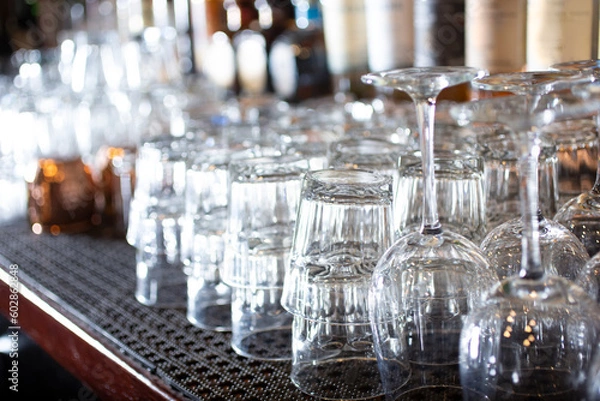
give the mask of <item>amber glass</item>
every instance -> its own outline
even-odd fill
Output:
[[[90,170],[79,158],[65,161],[45,158],[38,161],[37,169],[34,180],[29,185],[28,216],[33,232],[37,234],[48,232],[54,235],[62,233],[73,233],[86,231],[92,227],[95,213],[95,189]]]

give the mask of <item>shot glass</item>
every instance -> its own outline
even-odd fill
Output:
[[[463,235],[477,244],[483,239],[487,231],[484,164],[480,156],[468,152],[453,151],[449,152],[439,152],[434,156],[435,182],[438,194],[437,203],[440,222],[451,231]],[[394,222],[396,231],[399,236],[417,231],[422,223],[423,203],[423,175],[421,158],[418,152],[400,157],[397,184],[394,189]]]
[[[235,352],[248,358],[264,360],[291,360],[291,335],[292,315],[281,306],[281,296],[285,274],[289,263],[289,252],[295,225],[302,180],[309,167],[307,159],[291,155],[272,157],[260,157],[230,162],[228,171],[229,179],[229,194],[225,254],[221,272],[223,282],[232,288],[231,314],[232,318],[232,330],[231,345]]]
[[[372,171],[355,169],[329,169],[307,173],[304,181],[292,247],[290,267],[285,277],[283,292],[283,306],[294,315],[291,380],[302,392],[324,399],[367,399],[382,395],[384,391],[373,345],[373,336],[368,313],[368,298],[371,276],[376,263],[393,241],[392,206],[392,177]]]

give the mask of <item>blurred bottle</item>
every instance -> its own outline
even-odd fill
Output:
[[[345,102],[354,97],[363,98],[373,97],[375,93],[374,87],[361,83],[361,76],[369,71],[368,60],[368,47],[365,12],[365,0],[320,0],[322,7],[324,36],[325,40],[329,70],[333,81],[335,98],[340,102]]]
[[[413,0],[370,0],[365,2],[366,20],[366,29],[368,44],[368,63],[370,71],[383,71],[392,69],[412,66],[414,61],[414,38],[413,15]]]
[[[414,0],[414,37],[415,41],[414,48],[414,67],[442,66],[458,66],[465,65],[465,0]],[[437,100],[467,101],[472,97],[469,84],[465,83],[445,89],[440,94]]]
[[[239,91],[239,84],[237,80],[236,53],[234,48],[233,37],[239,32],[248,28],[251,22],[258,18],[257,12],[252,1],[246,0],[191,0],[190,7],[193,52],[196,72],[204,74],[208,80],[218,87],[235,93]]]
[[[237,34],[234,39],[234,46],[236,50],[236,62],[241,93],[252,95],[262,94],[273,91],[271,72],[269,68],[269,56],[273,42],[284,30],[293,17],[289,12],[288,6],[292,6],[289,0],[254,0],[253,4],[257,14],[257,18],[251,22],[248,27]]]
[[[526,24],[527,0],[466,0],[465,7],[465,55],[466,65],[486,69],[490,74],[520,71],[525,68],[526,60]]]
[[[594,38],[599,33],[593,32],[594,22],[594,0],[529,0],[527,4],[527,35],[526,39],[527,69],[532,70],[543,70],[548,69],[550,65],[562,62],[588,59],[592,58]]]
[[[325,95],[331,93],[331,80],[327,63],[327,55],[322,27],[322,16],[318,0],[294,0],[295,17],[294,23],[278,37],[274,41],[269,56],[269,65],[274,91],[278,97],[287,101],[296,102]]]
[[[236,58],[236,64],[237,76],[239,87],[239,92],[245,95],[259,95],[267,92],[269,86],[268,69],[268,48],[267,37],[264,32],[269,29],[273,21],[272,9],[266,0],[259,0],[251,1],[243,0],[249,4],[245,4],[246,7],[254,9],[253,13],[254,17],[246,27],[234,35],[233,40]]]
[[[429,66],[455,66],[464,65],[465,59],[465,49],[464,45],[465,35],[464,15],[465,9],[465,0],[414,0],[414,26],[415,50],[414,63],[416,67]]]

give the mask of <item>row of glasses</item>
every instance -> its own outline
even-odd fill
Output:
[[[234,245],[227,240],[235,236],[227,233],[231,217],[239,224],[248,208],[229,207],[232,195],[237,201],[245,200],[249,208],[267,207],[267,203],[251,206],[258,199],[254,196],[243,198],[247,193],[229,195],[232,184],[239,192],[240,184],[231,180],[230,165],[235,160],[234,169],[238,162],[251,163],[248,159],[259,158],[264,162],[276,163],[274,158],[283,154],[306,160],[311,171],[327,167],[327,150],[330,142],[339,136],[329,124],[315,125],[314,119],[300,108],[278,110],[283,104],[272,103],[267,99],[242,99],[238,102],[228,101],[218,114],[212,116],[212,129],[207,141],[211,145],[196,155],[187,170],[185,216],[182,237],[183,245],[182,256],[185,268],[189,275],[187,281],[187,318],[193,324],[204,329],[219,331],[232,331],[232,306],[238,308],[253,297],[255,305],[261,305],[258,299],[261,295],[260,290],[247,291],[237,290],[232,294],[232,287],[224,282],[222,278],[226,254],[226,244],[231,244],[226,257],[230,260],[238,258],[245,264],[247,257],[233,254]],[[253,340],[256,344],[252,345],[247,337],[252,338],[254,330],[249,324],[235,326],[234,349],[246,357],[278,360],[292,357],[289,345],[270,352],[263,352],[270,344],[258,345],[261,340]],[[244,317],[249,321],[262,313],[268,314],[269,305],[262,301],[262,309],[255,310],[255,317],[246,310]],[[278,297],[274,296],[270,307],[277,305]],[[238,301],[232,305],[232,295]],[[285,337],[277,343],[285,343]],[[286,201],[282,197],[278,202]],[[289,319],[285,314],[281,318]],[[278,290],[272,289],[275,295]]]
[[[308,159],[293,155],[259,157],[230,161],[228,170],[229,180],[229,192],[228,213],[224,257],[221,273],[222,281],[231,288],[231,345],[236,353],[250,358],[268,360],[289,360],[292,355],[291,349],[292,315],[282,307],[282,294],[285,276],[290,258],[290,251],[300,197],[302,180],[308,169]]]
[[[272,237],[279,217],[295,215],[288,203],[274,207],[268,195],[274,193],[286,201],[291,192],[300,193],[297,186],[295,190],[274,190],[251,185],[254,178],[262,177],[256,184],[273,184],[286,175],[281,167],[273,177],[263,165],[256,171],[260,159],[245,159],[229,164],[230,186],[228,213],[243,215],[246,207],[257,202],[269,211],[256,209],[246,227],[244,218],[229,218],[224,256],[232,262],[223,264],[222,281],[232,289],[231,305],[232,345],[237,352],[248,357],[262,359],[292,359],[292,381],[307,393],[323,398],[355,399],[373,397],[383,393],[418,398],[424,394],[460,394],[458,346],[464,316],[483,302],[484,295],[497,281],[497,276],[475,244],[461,235],[442,229],[437,212],[435,174],[433,151],[433,133],[436,93],[447,85],[447,71],[441,68],[396,71],[389,76],[395,87],[411,91],[421,117],[421,151],[424,188],[423,222],[418,233],[407,233],[390,246],[378,246],[377,264],[360,264],[368,256],[357,256],[355,248],[362,250],[366,239],[360,236],[349,250],[334,244],[330,247],[342,250],[332,257],[322,252],[331,246],[298,238],[304,235],[323,237],[329,227],[342,236],[358,235],[382,225],[376,222],[362,228],[358,220],[343,212],[343,202],[349,202],[353,214],[372,217],[378,213],[360,211],[363,200],[371,208],[371,197],[354,199],[352,195],[370,193],[388,200],[389,186],[386,182],[376,190],[369,187],[366,181],[380,183],[376,173],[362,170],[334,169],[311,173],[306,176],[302,193],[309,205],[306,226],[313,229],[315,221],[326,217],[326,223],[313,232],[293,228]],[[466,82],[479,74],[476,70],[457,68],[449,73],[459,82]],[[316,260],[304,274],[307,260],[296,254],[296,242],[311,251]],[[439,86],[420,97],[415,85],[419,80],[436,82]],[[310,283],[303,302],[293,298],[288,304],[286,290],[295,297],[305,278]],[[312,353],[314,346],[326,342],[332,336],[343,339],[320,352]],[[277,351],[276,343],[293,347],[278,355],[271,355],[266,351]],[[321,200],[328,205],[316,205],[316,210],[333,207],[338,210],[334,213],[315,212],[315,205]],[[355,372],[375,380],[368,383],[352,379]],[[371,287],[370,303],[364,295],[365,279]],[[294,317],[293,327],[289,324],[291,316],[281,312],[280,302]],[[370,316],[366,324],[360,312],[370,308]],[[288,263],[291,269],[298,268],[298,274],[285,273]],[[298,284],[288,291],[286,284],[290,279]],[[261,320],[269,322],[264,331],[259,329]],[[374,354],[377,361],[378,378],[374,374]],[[346,220],[357,222],[344,230]],[[278,317],[287,319],[285,323],[274,323]],[[303,215],[299,212],[295,225],[299,225]],[[291,252],[291,262],[286,261],[286,252]],[[265,349],[265,337],[271,349]],[[415,73],[421,77],[412,81]],[[240,180],[234,186],[234,176]]]
[[[229,164],[233,161],[262,156],[276,156],[281,154],[277,148],[265,147],[249,147],[239,148],[228,146],[216,146],[202,149],[191,160],[186,173],[185,204],[185,212],[182,231],[182,261],[188,274],[187,283],[187,319],[195,325],[204,329],[218,331],[231,331],[231,288],[222,281],[221,274],[223,268],[229,213],[228,209],[230,196]]]
[[[542,100],[542,92],[533,97],[518,96],[519,107],[506,107],[507,99],[497,100],[488,106],[482,103],[456,108],[452,114],[461,122],[501,123],[509,126],[523,141],[521,166],[526,167],[521,183],[523,213],[522,258],[520,274],[511,276],[495,287],[498,277],[479,249],[467,239],[461,250],[473,261],[473,253],[481,263],[479,274],[464,274],[469,280],[480,279],[477,284],[462,285],[462,297],[457,297],[457,285],[449,279],[449,274],[461,269],[440,266],[430,260],[422,275],[416,274],[414,255],[420,256],[411,247],[429,245],[424,240],[420,243],[410,234],[400,238],[380,259],[372,277],[371,321],[376,352],[384,391],[392,399],[402,396],[419,398],[426,394],[462,396],[466,399],[480,399],[487,396],[493,399],[504,390],[513,395],[528,391],[527,386],[539,386],[532,394],[545,394],[542,378],[560,386],[561,367],[574,359],[582,365],[571,368],[579,372],[566,378],[569,391],[581,392],[585,390],[581,373],[589,364],[596,333],[594,322],[598,309],[594,302],[583,290],[564,278],[545,272],[540,253],[538,195],[537,188],[539,144],[537,128],[557,119],[586,115],[593,111],[594,105],[562,100],[558,97]],[[552,371],[541,373],[553,354],[544,353],[543,340],[553,341],[543,325],[565,327],[569,322],[553,321],[561,306],[553,305],[549,308],[543,304],[556,298],[572,301],[568,295],[576,295],[575,305],[586,314],[586,325],[573,335],[585,339],[585,345],[574,349],[573,355],[561,359]],[[431,87],[416,89],[419,73],[429,84],[435,76],[448,72],[443,68],[437,71],[408,69],[367,75],[364,81],[380,85],[392,85],[409,93],[424,110],[435,111],[435,96],[431,94]],[[424,171],[425,204],[432,191],[435,200],[435,185],[427,186],[427,173],[433,174],[433,126],[433,113],[420,120]],[[422,230],[416,237],[422,240],[434,237],[443,244],[442,230],[436,215],[435,204],[429,199],[423,219]],[[495,341],[523,340],[521,332],[514,329],[521,329],[527,336],[509,355],[485,354],[500,349]],[[450,321],[460,313],[461,298],[467,300],[462,309],[467,319],[465,327],[459,322],[452,331]],[[556,87],[558,77],[554,76],[534,88],[546,92]],[[498,332],[488,322],[506,318],[507,330]],[[503,363],[511,354],[513,359],[523,357],[529,362],[505,367]],[[440,326],[448,333],[436,333],[435,317],[444,323]],[[560,330],[556,338],[560,349],[565,332]],[[536,355],[544,354],[544,361],[533,361],[530,351]],[[449,366],[460,367],[462,382]],[[469,355],[482,365],[470,366]],[[435,365],[441,363],[445,367],[435,372]],[[520,314],[519,305],[529,305]],[[574,82],[567,82],[563,88],[571,87]],[[487,291],[494,290],[490,297],[486,299]],[[505,378],[513,388],[506,388]],[[443,291],[445,286],[456,292]],[[491,336],[490,340],[474,337]],[[426,341],[435,338],[433,346]],[[411,294],[417,302],[409,302]],[[472,297],[465,296],[470,288]],[[493,345],[487,349],[486,340]],[[474,338],[470,347],[468,338]],[[535,371],[528,369],[537,364]],[[443,295],[437,298],[436,291]],[[454,251],[452,256],[461,255]]]
[[[598,305],[583,289],[572,281],[552,273],[544,256],[540,239],[543,234],[538,205],[538,157],[540,150],[539,132],[541,128],[555,121],[582,117],[597,112],[597,101],[582,101],[567,94],[560,94],[533,97],[521,96],[493,99],[457,106],[455,110],[456,118],[465,122],[499,122],[506,125],[521,137],[522,148],[521,158],[522,174],[520,180],[522,216],[521,258],[518,273],[509,276],[493,289],[485,303],[468,315],[461,336],[461,379],[466,399],[502,399],[518,397],[528,399],[584,399],[586,395],[589,370],[598,335]]]

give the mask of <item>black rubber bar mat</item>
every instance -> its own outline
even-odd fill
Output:
[[[32,289],[42,292],[58,302],[70,312],[89,324],[90,328],[114,344],[117,348],[181,393],[182,399],[205,400],[243,400],[247,401],[288,400],[310,400],[314,399],[298,390],[289,379],[291,362],[267,362],[247,359],[236,354],[230,347],[230,334],[201,330],[188,322],[182,309],[158,309],[142,305],[134,298],[135,276],[135,250],[124,240],[86,234],[53,236],[48,234],[34,235],[24,221],[0,227],[0,263],[5,270],[11,262],[17,264],[21,281]]]

